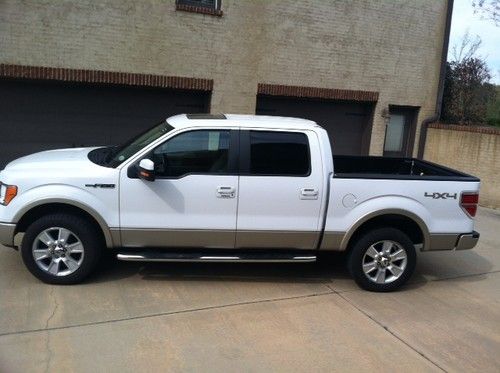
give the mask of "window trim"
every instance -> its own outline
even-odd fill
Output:
[[[156,145],[142,156],[140,157],[129,166],[128,165],[127,174],[128,178],[133,179],[139,179],[137,167],[142,159],[148,158],[151,159],[152,152],[158,147],[178,136],[193,132],[204,131],[229,131],[228,164],[228,172],[222,173],[200,172],[190,172],[177,176],[166,176],[156,175],[156,180],[177,180],[188,176],[195,175],[222,176],[239,176],[238,170],[239,160],[239,130],[231,128],[200,128],[198,129],[192,129],[175,134],[164,141]]]
[[[251,129],[247,130],[240,130],[240,144],[239,142],[240,155],[239,162],[240,176],[265,177],[285,177],[304,178],[309,177],[312,173],[312,162],[309,138],[306,132],[298,131],[274,130],[268,129]],[[250,132],[262,132],[285,133],[292,133],[301,134],[306,137],[307,143],[308,169],[307,173],[301,175],[279,174],[252,174],[250,171],[250,161],[251,159],[250,154],[251,150],[250,143]]]
[[[200,4],[197,5],[189,2],[189,0],[187,3],[182,0],[176,0],[175,4],[177,11],[181,11],[211,15],[220,17],[223,15],[223,11],[221,9],[221,0],[214,0],[214,6],[208,6]]]

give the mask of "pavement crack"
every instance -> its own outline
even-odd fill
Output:
[[[50,295],[53,299],[54,303],[54,307],[51,314],[49,316],[46,321],[45,328],[46,329],[50,328],[49,327],[49,324],[52,319],[54,316],[59,306],[59,304],[57,300],[57,298],[54,293],[55,287],[53,286],[51,290]]]
[[[122,322],[133,320],[138,320],[158,317],[192,313],[241,306],[276,302],[299,299],[303,299],[321,296],[331,295],[335,293],[327,286],[330,290],[322,292],[318,292],[310,294],[278,298],[274,298],[252,301],[239,302],[213,306],[209,306],[168,312],[161,312],[153,314],[144,315],[121,318],[106,320],[61,326],[47,327],[51,317],[47,320],[46,328],[32,329],[18,331],[12,332],[0,333],[0,337],[3,337],[13,335],[18,335],[41,332],[47,332],[81,327],[99,325]],[[47,348],[49,347],[47,341]]]
[[[45,328],[47,331],[46,345],[47,359],[45,369],[45,373],[49,372],[51,360],[52,360],[53,353],[50,347],[50,331],[49,326],[50,322],[54,316],[57,311],[59,304],[57,300],[57,298],[54,293],[55,287],[52,287],[50,294],[50,295],[53,299],[54,303],[54,307],[51,314],[49,316],[46,321]]]
[[[444,372],[448,372],[444,368],[434,361],[424,353],[413,346],[398,335],[387,326],[356,305],[347,298],[341,293],[337,292],[331,288],[335,293],[335,294],[341,298],[353,307],[359,312],[368,318],[379,326],[406,346],[421,356],[437,368]]]

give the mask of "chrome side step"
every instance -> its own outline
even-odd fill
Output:
[[[253,263],[280,263],[303,262],[313,262],[317,259],[316,255],[306,255],[298,253],[290,253],[285,252],[281,253],[273,252],[272,253],[258,252],[240,253],[232,254],[228,252],[208,253],[176,252],[143,251],[139,252],[126,252],[117,254],[117,259],[124,261],[157,262],[230,262]]]

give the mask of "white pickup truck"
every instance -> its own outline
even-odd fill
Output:
[[[329,251],[348,251],[348,268],[359,286],[372,291],[391,291],[406,282],[415,268],[417,251],[469,249],[476,245],[479,235],[474,229],[480,179],[444,167],[417,159],[372,157],[333,156],[327,132],[315,122],[303,119],[246,115],[187,115],[171,117],[119,147],[79,148],[46,151],[20,158],[8,164],[0,174],[0,244],[15,248],[16,234],[23,233],[20,249],[24,263],[34,276],[47,283],[70,284],[82,281],[96,265],[103,250],[114,249],[119,260],[141,261],[303,262],[316,260],[318,253]]]

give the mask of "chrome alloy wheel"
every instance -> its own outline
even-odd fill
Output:
[[[35,239],[32,246],[32,254],[38,267],[44,271],[54,276],[66,276],[76,271],[82,264],[84,256],[84,248],[80,239],[72,232],[66,228],[58,227],[52,227],[46,229],[39,234]]]
[[[363,271],[366,277],[371,281],[380,284],[385,284],[390,283],[398,279],[404,273],[408,260],[407,254],[404,248],[396,242],[388,240],[384,240],[374,243],[369,247],[364,255],[362,262]]]

